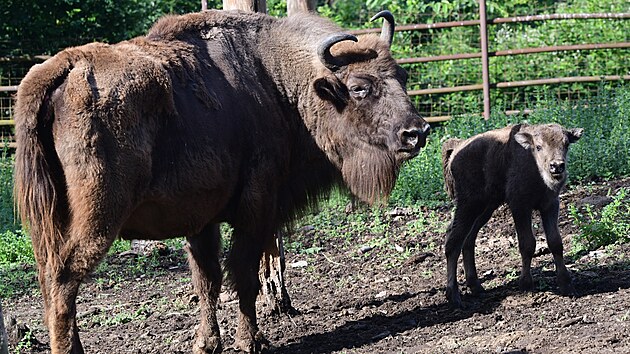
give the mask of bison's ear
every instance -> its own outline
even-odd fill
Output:
[[[333,78],[324,77],[322,78],[318,78],[314,83],[314,87],[317,94],[321,99],[332,102],[339,110],[343,108],[347,104],[348,100],[348,92],[344,85],[340,81]]]
[[[533,140],[533,136],[531,134],[523,132],[519,132],[514,135],[515,140],[522,146],[526,149],[530,149],[533,145],[534,144]]]
[[[582,135],[583,131],[583,129],[581,128],[573,128],[568,130],[567,129],[566,133],[568,137],[569,141],[569,143],[574,143],[578,140],[579,140]]]

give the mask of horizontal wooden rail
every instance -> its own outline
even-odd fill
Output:
[[[502,18],[489,19],[487,24],[495,24],[518,23],[541,21],[554,20],[587,19],[630,19],[630,13],[581,13],[577,14],[553,14],[543,15],[521,16]],[[423,30],[439,28],[447,28],[471,26],[477,26],[481,24],[480,20],[469,20],[465,21],[456,21],[427,24],[420,24],[402,25],[395,28],[396,32]],[[351,33],[357,35],[371,33],[377,33],[381,31],[381,28],[371,28],[365,29],[352,30]]]
[[[518,55],[564,51],[590,50],[613,49],[626,49],[630,48],[630,42],[612,42],[610,43],[600,43],[586,44],[568,45],[528,48],[503,50],[491,52],[488,53],[489,57],[496,57]],[[445,55],[424,57],[399,59],[396,61],[400,64],[409,64],[442,61],[481,58],[481,53],[466,53],[462,54]]]
[[[490,83],[491,88],[504,88],[528,86],[533,86],[549,84],[570,83],[607,81],[630,80],[630,75],[604,75],[600,76],[584,76],[572,77],[552,78],[527,80],[508,82]],[[408,91],[408,95],[413,96],[432,94],[450,93],[454,92],[467,91],[482,90],[483,86],[482,84],[475,84],[471,85],[467,85],[451,87],[431,88],[427,89],[413,90]]]
[[[13,86],[0,86],[0,92],[10,92],[17,91],[18,87],[17,85]]]

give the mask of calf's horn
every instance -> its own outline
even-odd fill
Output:
[[[390,47],[392,43],[394,34],[395,26],[395,22],[393,14],[387,10],[383,10],[378,13],[371,18],[370,21],[374,21],[379,18],[383,18],[384,19],[382,28],[381,33],[381,40],[386,41]]]
[[[342,57],[334,57],[330,52],[330,50],[333,45],[342,41],[349,40],[356,42],[359,40],[354,36],[349,34],[341,33],[337,33],[339,34],[334,34],[326,38],[319,46],[317,51],[320,60],[326,67],[332,71],[336,71],[342,67],[349,64],[349,60]]]

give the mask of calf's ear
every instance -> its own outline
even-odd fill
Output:
[[[582,135],[583,131],[583,129],[581,128],[573,128],[568,130],[567,129],[566,133],[568,137],[569,141],[569,143],[574,143],[578,140],[579,140]]]
[[[530,133],[519,132],[514,135],[515,140],[522,146],[526,149],[530,149],[533,145],[533,137]]]
[[[348,92],[344,85],[340,81],[330,77],[325,77],[316,79],[313,85],[316,92],[319,97],[324,100],[332,102],[338,110],[342,109],[346,106],[348,99]]]

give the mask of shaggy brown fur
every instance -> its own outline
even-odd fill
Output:
[[[33,67],[19,87],[16,106],[16,140],[15,194],[17,206],[32,235],[53,354],[83,352],[78,336],[75,300],[82,278],[96,266],[116,237],[156,239],[185,235],[195,290],[200,297],[201,323],[197,332],[193,353],[218,352],[222,348],[216,316],[217,297],[223,280],[219,259],[219,222],[229,222],[233,227],[232,248],[226,265],[239,298],[240,310],[236,347],[249,352],[260,351],[262,342],[256,321],[255,301],[259,288],[257,273],[263,247],[277,230],[326,195],[334,185],[345,185],[362,200],[372,203],[390,195],[400,166],[424,145],[429,126],[419,117],[404,90],[406,75],[391,56],[388,44],[376,36],[362,36],[357,43],[346,41],[333,46],[330,53],[348,64],[332,71],[319,60],[318,44],[342,30],[327,20],[307,15],[280,20],[259,14],[212,11],[181,16],[169,16],[159,20],[147,35],[114,45],[94,44],[66,49],[42,64]]]
[[[532,210],[539,210],[550,250],[554,257],[558,275],[558,284],[562,293],[572,293],[571,278],[563,260],[563,247],[557,224],[559,202],[558,195],[565,183],[567,175],[565,167],[569,144],[579,140],[583,129],[567,130],[556,124],[541,125],[516,125],[483,133],[466,140],[450,139],[443,144],[442,152],[446,190],[456,201],[455,215],[447,231],[445,250],[447,261],[447,297],[452,305],[461,307],[461,300],[457,285],[457,261],[462,251],[467,284],[475,294],[483,291],[475,269],[474,246],[478,231],[490,218],[494,210],[502,204],[507,203],[512,213],[516,226],[522,260],[520,283],[522,289],[531,289],[533,285],[530,268],[535,248],[535,240],[532,230]]]

